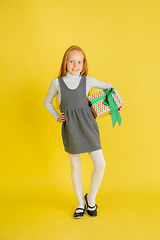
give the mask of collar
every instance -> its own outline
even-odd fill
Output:
[[[67,73],[65,77],[68,77],[74,79],[79,79],[80,77],[80,73],[76,75],[72,75],[71,73],[67,71]]]

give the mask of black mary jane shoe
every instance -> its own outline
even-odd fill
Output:
[[[84,216],[85,208],[77,208],[74,213],[74,218],[79,219],[77,218],[82,218]],[[79,210],[83,210],[79,212],[76,211]]]
[[[89,216],[96,217],[97,215],[97,209],[98,207],[95,203],[95,206],[91,207],[90,207],[88,203],[87,196],[88,193],[87,193],[84,198],[86,203],[86,209],[87,212]],[[87,208],[93,209],[95,210],[88,210]]]

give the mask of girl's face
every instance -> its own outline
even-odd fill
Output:
[[[73,75],[77,75],[77,74],[81,73],[81,72],[83,69],[83,64],[84,56],[82,52],[75,50],[73,50],[69,52],[67,60],[67,65],[66,65],[68,72],[69,72]]]

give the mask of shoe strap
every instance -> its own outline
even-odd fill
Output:
[[[84,210],[86,209],[82,208],[78,208],[74,211],[81,210],[85,211]]]
[[[88,205],[87,207],[92,209],[96,207],[97,210],[98,207],[96,203],[93,207],[91,207]]]

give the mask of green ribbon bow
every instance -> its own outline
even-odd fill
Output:
[[[104,99],[104,97],[106,98],[105,99],[103,103],[104,103],[104,105],[108,106],[109,104],[111,116],[112,122],[113,127],[114,127],[116,122],[118,121],[119,127],[121,124],[121,117],[117,108],[117,106],[112,96],[110,95],[115,94],[115,92],[113,88],[110,89],[105,89],[103,90],[106,95],[107,96],[100,96],[100,97],[93,99],[89,101],[89,105],[91,106],[97,102],[97,100],[98,98],[98,101],[100,101]]]

